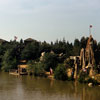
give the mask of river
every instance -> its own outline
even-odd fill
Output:
[[[100,100],[100,87],[96,86],[97,87],[89,87],[86,85],[73,82],[66,82],[54,80],[46,79],[48,78],[43,78],[28,76],[16,76],[10,75],[7,73],[0,73],[0,100]]]

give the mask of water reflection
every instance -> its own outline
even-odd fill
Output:
[[[100,87],[96,87],[90,88],[86,85],[82,84],[80,84],[77,82],[66,82],[54,80],[52,80],[44,78],[34,77],[27,76],[23,76],[15,77],[17,76],[8,75],[8,73],[0,73],[0,100],[52,100],[50,99],[55,100],[99,100],[100,96]]]

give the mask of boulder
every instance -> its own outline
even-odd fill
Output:
[[[93,83],[88,83],[88,86],[91,87],[93,86]]]

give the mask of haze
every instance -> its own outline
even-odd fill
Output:
[[[91,24],[93,25],[92,32],[94,38],[98,41],[100,41],[99,36],[100,38],[100,28],[99,30],[100,22],[100,0],[0,0],[0,38],[7,40],[13,40],[14,35],[15,36],[19,37],[18,38],[19,41],[21,38],[25,39],[30,37],[37,40],[51,42],[49,41],[54,41],[57,39],[63,39],[64,36],[66,40],[72,42],[75,38],[79,38],[79,39],[83,36],[89,36],[89,25]]]

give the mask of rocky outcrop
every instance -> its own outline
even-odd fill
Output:
[[[84,48],[82,48],[80,54],[80,65],[82,65],[82,68],[85,68],[85,52]]]
[[[94,65],[95,63],[95,59],[94,57],[93,46],[94,41],[91,34],[89,38],[90,39],[88,39],[85,52],[85,58],[87,63],[88,61],[88,66],[90,64]]]
[[[41,54],[40,61],[43,61],[43,58],[45,54],[45,52],[42,52]]]
[[[95,64],[95,60],[94,56],[93,45],[94,41],[92,37],[92,36],[91,34],[87,42],[86,49],[82,48],[80,54],[80,66],[81,64],[82,68],[85,68],[85,66],[91,67],[92,66]]]

